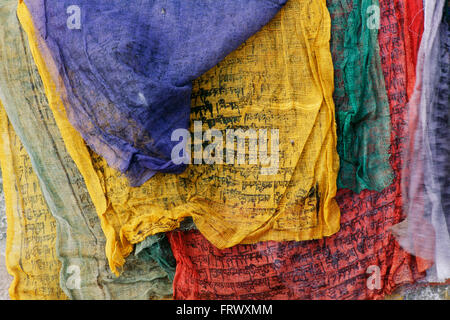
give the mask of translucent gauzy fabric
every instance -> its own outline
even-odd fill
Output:
[[[25,219],[47,219],[52,229],[38,220],[33,228],[29,225],[29,231],[24,231],[21,242],[26,245],[36,245],[41,242],[31,242],[46,236],[46,232],[53,230],[51,246],[45,251],[35,251],[36,259],[44,259],[35,266],[46,271],[47,252],[51,252],[52,258],[61,260],[61,273],[51,275],[70,299],[145,299],[170,297],[172,291],[171,282],[166,274],[154,260],[143,262],[133,256],[129,257],[123,268],[122,276],[116,277],[111,273],[105,253],[106,240],[95,209],[88,192],[82,176],[67,151],[45,95],[43,85],[33,61],[26,34],[21,29],[16,14],[17,1],[1,1],[0,21],[2,26],[0,30],[0,96],[12,125],[23,143],[19,154],[14,148],[12,154],[4,153],[8,158],[21,156],[18,169],[14,172],[20,179],[19,191],[31,193],[22,197],[26,212]],[[10,249],[10,255],[18,255],[21,247]],[[10,259],[10,265],[15,267],[18,262]],[[14,186],[9,185],[8,192],[14,191]],[[11,165],[11,161],[6,161],[6,165]],[[20,241],[21,234],[16,233]],[[43,197],[34,194],[41,194],[41,187]],[[50,263],[47,268],[52,271]],[[48,211],[53,215],[47,216]]]
[[[141,259],[145,261],[152,260],[158,261],[159,265],[166,271],[169,277],[172,281],[175,275],[176,267],[176,261],[173,255],[169,241],[165,233],[160,233],[153,236],[150,236],[135,245],[135,255]],[[193,230],[197,230],[197,229],[191,217],[188,217],[180,223],[178,230],[186,231]]]
[[[173,254],[172,249],[165,233],[161,232],[153,236],[150,236],[144,239],[143,241],[136,244],[134,251],[135,256],[145,261],[153,260],[158,261],[159,265],[166,271],[169,277],[172,281],[175,276],[175,272],[177,263]],[[181,222],[178,230],[188,231],[189,230],[198,230],[194,222],[190,216]]]
[[[70,168],[72,172],[72,179],[70,183],[75,183],[81,188],[75,191],[78,192],[75,196],[80,198],[84,204],[82,215],[86,215],[86,210],[93,210],[92,205],[94,205],[97,212],[102,213],[104,212],[106,205],[106,199],[102,189],[95,189],[96,185],[95,182],[96,180],[91,177],[96,174],[92,169],[91,176],[89,171],[84,168],[92,168],[88,152],[82,139],[68,122],[67,118],[63,117],[64,111],[63,109],[59,109],[53,113],[49,107],[43,91],[42,85],[39,78],[36,82],[39,82],[39,86],[35,85],[33,88],[35,92],[29,94],[32,95],[38,96],[41,102],[44,101],[40,106],[45,114],[50,113],[46,119],[49,123],[41,124],[43,127],[48,125],[53,128],[51,140],[55,139],[59,148],[62,149],[58,151],[64,154],[65,156],[63,165]],[[133,281],[129,279],[135,276],[134,271],[138,275],[144,273],[144,280],[146,281],[152,281],[155,276],[154,283],[162,282],[163,285],[154,287],[161,291],[161,295],[170,293],[169,284],[165,278],[154,264],[148,262],[142,263],[132,262],[136,259],[131,259],[130,265],[136,265],[136,270],[131,270],[128,275],[124,275],[124,278],[119,278],[118,282],[125,278],[125,281]],[[83,166],[83,161],[77,163],[81,165],[82,170],[85,170],[82,177],[76,167],[70,167],[75,165],[72,161],[70,156],[64,145],[66,143],[76,150],[78,159],[82,159],[83,151],[86,153],[85,159],[89,160],[89,165]],[[123,253],[119,251],[117,247],[111,247],[110,242],[106,241],[106,251],[108,253],[112,253],[111,256],[115,258],[120,257],[120,266],[124,265]],[[153,253],[153,257],[157,262],[161,262],[163,267],[165,267],[164,259],[172,260],[174,258],[168,250],[164,251],[164,256],[157,256],[160,252]],[[88,191],[82,182],[83,176],[91,182],[86,185],[96,191],[91,193],[95,196],[92,202],[91,202]],[[37,61],[42,68],[42,63],[35,47],[32,46],[37,42],[30,40],[32,54],[39,59]],[[60,102],[55,95],[49,94],[48,96],[50,101],[55,105],[61,106]],[[106,226],[102,225],[107,235],[110,235],[110,229]],[[29,16],[19,13],[23,20],[29,20]],[[111,267],[112,270],[117,276],[119,272],[115,267]],[[131,245],[126,248],[129,250],[126,254],[127,255],[133,250]],[[82,229],[84,224],[78,219],[77,222]],[[24,9],[23,4],[19,4],[19,12]],[[48,92],[51,92],[51,88],[47,87],[44,89]],[[149,295],[154,293],[150,290],[145,290]],[[99,242],[98,246],[104,246],[105,243]],[[101,239],[103,238],[103,235],[95,234]],[[28,55],[28,59],[31,59],[30,53],[26,52]],[[38,148],[43,145],[41,143],[37,143]],[[139,277],[135,281],[141,281],[143,279]],[[140,294],[139,290],[135,290],[134,293]],[[17,112],[18,108],[17,108],[10,112]],[[61,135],[65,137],[66,141],[63,141]],[[24,25],[29,27],[31,25],[26,23]],[[128,295],[127,298],[133,297],[133,295]],[[33,128],[36,130],[41,130],[41,128]],[[65,172],[60,172],[63,177]],[[97,227],[96,232],[101,232]],[[109,258],[109,262],[115,260]],[[31,135],[34,133],[28,131]],[[145,269],[149,272],[147,275]],[[19,55],[24,53],[18,52]],[[26,124],[25,128],[30,125]],[[96,218],[90,217],[91,220]],[[57,128],[53,127],[57,124]],[[102,250],[98,252],[104,252]],[[157,271],[156,273],[152,271]]]
[[[221,250],[214,249],[199,232],[172,232],[169,237],[177,263],[177,269],[174,281],[174,299],[380,299],[402,284],[423,280],[431,264],[427,261],[412,256],[399,246],[390,229],[404,218],[401,188],[401,154],[405,147],[408,88],[415,80],[415,60],[406,58],[414,56],[414,46],[408,45],[418,39],[411,39],[412,34],[420,39],[420,21],[422,13],[422,0],[380,0],[380,27],[378,37],[382,65],[389,102],[391,121],[390,163],[394,171],[394,182],[380,192],[364,190],[358,195],[347,189],[340,190],[336,196],[341,210],[341,228],[335,235],[319,240],[300,242],[263,242],[250,245],[241,245]],[[416,17],[413,22],[409,17]]]
[[[414,90],[415,82],[415,75],[416,71],[415,68],[417,61],[417,57],[423,32],[424,23],[423,0],[413,0],[415,1],[410,1],[400,4],[404,6],[403,12],[404,10],[405,23],[403,23],[403,33],[409,35],[405,37],[405,44],[408,49],[405,53],[408,66],[406,70],[407,94],[410,99]]]
[[[170,244],[164,232],[154,236],[148,237],[143,241],[137,244],[135,250],[135,255],[144,261],[157,261],[160,266],[165,270],[168,275],[169,279],[173,281],[175,275],[176,265],[176,261],[173,255]]]
[[[408,128],[407,124],[408,112],[408,104],[411,99],[416,79],[416,70],[418,50],[422,37],[424,16],[422,0],[417,0],[405,2],[400,0],[393,1],[387,0],[380,0],[381,16],[381,24],[379,32],[379,41],[382,65],[389,99],[392,122],[391,145],[391,162],[395,172],[394,189],[397,196],[397,203],[399,214],[393,222],[390,232],[397,236],[399,222],[405,219],[404,202],[402,185],[409,175],[404,172],[404,155],[408,148]],[[416,256],[420,272],[430,268],[430,261]]]
[[[221,250],[214,247],[197,231],[180,232],[176,231],[169,233],[172,249],[177,260],[177,267],[174,283],[174,299],[181,300],[311,300],[330,299],[334,300],[357,299],[381,299],[403,284],[415,282],[423,277],[418,271],[413,257],[404,253],[388,234],[376,228],[376,223],[383,223],[372,211],[372,217],[368,214],[363,216],[363,221],[358,223],[359,216],[351,213],[352,221],[344,224],[346,231],[340,231],[337,235],[320,240],[297,242],[263,242],[255,244],[240,245]]]
[[[6,214],[5,201],[3,191],[3,181],[1,177],[1,169],[0,172],[0,300],[7,300],[10,298],[8,289],[13,278],[9,274],[6,267],[6,249],[7,227],[7,221]]]
[[[37,39],[54,82],[66,108],[69,120],[80,133],[91,148],[106,159],[109,165],[127,175],[132,186],[139,186],[153,176],[156,172],[179,173],[185,169],[186,165],[174,163],[171,159],[172,148],[178,143],[171,140],[172,131],[182,128],[188,129],[192,81],[211,68],[269,21],[279,10],[287,0],[146,0],[120,1],[62,0],[55,2],[27,0],[26,4],[29,8],[38,34]]]
[[[450,228],[449,187],[450,171],[449,162],[450,158],[449,151],[449,57],[449,26],[443,14],[447,1],[424,1],[425,16],[424,31],[418,55],[417,78],[409,106],[408,126],[409,130],[408,148],[405,153],[403,189],[407,216],[407,221],[403,223],[403,228],[399,227],[402,231],[399,236],[399,241],[404,248],[416,255],[435,262],[435,281],[444,281],[450,278]]]
[[[331,47],[335,72],[335,82],[334,99],[336,107],[336,115],[338,134],[338,142],[337,146],[340,159],[340,168],[338,180],[338,188],[348,188],[358,193],[365,189],[380,191],[390,185],[393,179],[393,171],[389,161],[390,136],[391,126],[388,100],[384,83],[384,77],[382,72],[377,38],[378,32],[377,25],[372,27],[371,20],[375,19],[373,8],[379,8],[378,0],[327,0],[332,22]]]
[[[244,163],[223,164],[192,164],[180,175],[159,173],[140,187],[130,187],[127,180],[116,170],[108,166],[105,159],[87,150],[78,134],[70,125],[42,58],[36,49],[34,57],[47,88],[47,95],[68,149],[84,178],[101,220],[107,239],[106,252],[113,270],[122,265],[126,256],[131,253],[133,246],[151,235],[176,229],[187,216],[192,216],[196,226],[214,246],[221,248],[267,240],[308,240],[333,235],[339,228],[339,208],[334,198],[339,162],[336,146],[336,134],[333,96],[333,66],[329,47],[330,31],[330,18],[324,1],[306,1],[292,0],[286,5],[271,22],[215,67],[194,81],[191,103],[191,133],[200,126],[202,133],[211,128],[226,138],[226,130],[240,130],[247,135],[250,128],[260,133],[259,139],[270,157],[268,162],[249,163],[250,151],[242,152]],[[26,20],[28,12],[22,2],[18,14],[29,36],[34,37],[31,20]],[[194,151],[202,150],[202,143],[194,140]]]
[[[46,203],[39,187],[39,182],[31,167],[30,161],[24,148],[8,120],[2,105],[0,105],[0,163],[3,175],[3,186],[5,194],[7,221],[8,221],[6,255],[6,262],[8,271],[14,278],[10,285],[9,292],[10,297],[15,300],[61,300],[68,299],[60,287],[59,278],[61,265],[56,252],[56,222],[47,207]]]

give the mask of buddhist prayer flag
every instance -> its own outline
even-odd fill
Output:
[[[171,138],[173,130],[187,128],[189,124],[190,97],[193,80],[211,68],[269,21],[287,0],[231,0],[219,1],[175,0],[115,1],[65,0],[52,3],[40,0],[25,2],[31,14],[37,41],[57,90],[65,106],[69,120],[93,150],[106,159],[110,166],[126,174],[133,186],[140,186],[157,172],[181,173],[186,165],[174,163],[171,158],[172,149],[176,144]]]
[[[251,163],[251,150],[246,148],[234,150],[235,161],[229,166],[226,161],[213,165],[206,162],[203,149],[199,164],[192,163],[181,175],[158,174],[140,187],[131,187],[118,171],[107,165],[106,160],[92,151],[89,156],[83,150],[77,133],[73,130],[65,130],[69,124],[55,92],[39,50],[35,50],[35,59],[48,90],[47,95],[56,102],[50,103],[69,151],[80,169],[96,205],[107,239],[107,256],[114,271],[123,264],[125,258],[132,250],[133,246],[151,235],[176,229],[186,217],[192,216],[197,228],[218,248],[230,247],[239,243],[253,243],[265,240],[309,240],[331,235],[339,229],[339,209],[335,200],[338,157],[336,150],[336,133],[334,117],[332,62],[329,48],[330,18],[324,2],[303,4],[299,1],[292,1],[271,22],[218,65],[194,82],[191,103],[191,130],[194,134],[193,149],[194,162],[198,161],[196,150],[204,144],[206,132],[212,129],[225,146],[231,129],[235,135],[251,135],[242,139],[254,139],[251,134],[256,134],[260,150],[265,148],[267,157],[261,157],[261,151],[255,162]],[[24,5],[18,16],[29,26],[24,17],[30,16]],[[231,136],[233,146],[226,146],[225,155],[229,155],[238,138]],[[26,28],[31,40],[34,36],[34,28]],[[200,131],[200,144],[196,140],[196,134]],[[106,196],[107,208],[101,196]],[[247,76],[237,76],[236,71]],[[34,48],[41,48],[34,42]],[[92,175],[94,168],[97,176]]]
[[[362,216],[362,221],[358,223],[355,213],[348,210],[349,221],[345,221],[345,230],[332,237],[320,240],[297,242],[263,242],[255,244],[238,245],[231,248],[220,250],[211,245],[198,231],[174,232],[168,234],[177,262],[177,270],[174,281],[174,299],[182,300],[306,300],[381,299],[403,284],[412,283],[424,277],[418,271],[415,259],[403,251],[388,234],[371,227],[383,221],[372,212]]]
[[[22,144],[9,123],[4,108],[0,104],[0,163],[2,170],[8,224],[6,252],[6,262],[8,271],[14,278],[9,289],[10,298],[17,300],[61,300],[68,299],[59,285],[59,275],[61,264],[57,257],[56,248],[57,233],[55,220],[49,211],[40,189],[38,179],[31,168],[30,160]]]
[[[450,277],[450,238],[449,183],[450,179],[449,160],[449,71],[449,23],[448,16],[443,15],[448,4],[444,1],[424,1],[424,29],[418,55],[417,76],[413,93],[409,103],[408,124],[409,133],[408,146],[404,155],[405,164],[404,169],[403,194],[407,219],[394,229],[402,246],[411,253],[423,258],[434,262],[433,270],[430,274],[430,280],[443,282]]]
[[[380,192],[366,190],[357,195],[348,189],[339,191],[337,197],[341,212],[340,230],[335,235],[319,240],[300,242],[263,242],[251,245],[239,245],[231,248],[220,250],[211,246],[202,235],[195,231],[184,232],[174,231],[169,236],[177,263],[177,273],[174,280],[174,299],[361,299],[382,299],[401,285],[424,279],[426,270],[431,266],[430,262],[410,255],[399,245],[391,232],[391,227],[403,220],[401,181],[402,160],[401,152],[405,147],[407,104],[408,99],[407,88],[415,78],[415,62],[406,58],[413,56],[410,35],[420,34],[420,24],[414,25],[407,17],[421,20],[422,9],[421,0],[405,3],[401,1],[380,0],[380,32],[378,36],[383,73],[386,80],[386,91],[388,95],[392,130],[391,134],[390,161],[396,177],[391,185]],[[409,30],[404,26],[414,26],[418,28]]]
[[[335,82],[335,88],[333,97],[336,105],[336,116],[338,136],[337,148],[340,156],[340,168],[338,180],[338,188],[348,188],[358,193],[365,189],[380,191],[389,186],[393,180],[393,171],[389,162],[390,136],[391,125],[388,100],[381,65],[377,35],[380,23],[380,12],[378,0],[339,1],[328,0],[327,4],[332,18],[331,48],[333,55]]]
[[[1,7],[0,20],[5,27],[0,30],[0,42],[6,44],[0,48],[0,98],[6,111],[2,111],[2,144],[2,166],[7,197],[8,223],[8,242],[7,255],[8,267],[16,277],[10,289],[12,298],[19,299],[61,298],[66,296],[72,299],[142,299],[170,297],[172,292],[171,281],[155,260],[144,262],[132,256],[128,259],[121,276],[117,277],[110,272],[105,253],[105,238],[97,215],[81,175],[67,151],[44,93],[44,89],[29,48],[26,34],[20,27],[16,14],[17,1],[9,1]],[[7,123],[6,112],[11,123]]]
[[[448,283],[450,276],[450,220],[449,3],[444,0],[104,0],[0,0],[0,166],[1,170],[0,211],[4,192],[6,212],[0,212],[0,258],[5,250],[6,262],[0,269],[0,299],[9,293],[12,299],[267,300],[305,300],[384,299],[406,284]],[[208,308],[191,309],[184,306],[177,313],[209,313]]]

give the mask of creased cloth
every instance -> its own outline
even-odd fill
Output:
[[[331,48],[333,59],[335,75],[335,88],[333,96],[336,107],[336,113],[338,140],[337,148],[340,158],[340,169],[338,179],[338,188],[348,188],[358,193],[365,189],[380,191],[390,185],[393,180],[393,171],[389,161],[391,123],[390,118],[389,105],[381,66],[377,36],[379,27],[371,24],[371,19],[376,19],[376,16],[372,16],[374,7],[379,8],[379,0],[348,0],[342,1],[328,0],[327,5],[332,17]]]
[[[449,55],[449,26],[444,14],[444,9],[449,10],[447,1],[424,1],[424,30],[418,55],[417,74],[414,91],[409,104],[408,125],[409,132],[408,147],[404,155],[404,170],[403,193],[407,218],[405,222],[396,227],[400,244],[407,250],[415,255],[434,262],[435,274],[435,281],[444,281],[450,278],[450,210],[449,203],[450,183],[449,120]]]
[[[8,120],[2,105],[0,103],[0,163],[3,175],[3,187],[5,194],[6,210],[8,225],[7,229],[6,262],[7,270],[14,278],[9,288],[9,294],[12,300],[64,300],[68,298],[60,287],[59,278],[61,264],[57,257],[56,250],[56,225],[55,220],[48,209],[39,187],[38,179],[31,169],[30,161],[24,148]]]
[[[170,244],[164,232],[159,234],[149,237],[148,237],[143,241],[137,244],[135,250],[135,255],[140,259],[144,261],[157,261],[158,263],[168,275],[169,279],[173,281],[175,275],[176,267],[176,261],[173,255]]]
[[[186,217],[192,216],[196,226],[214,246],[221,248],[230,247],[240,243],[251,243],[268,240],[310,240],[332,235],[339,229],[339,208],[334,198],[339,164],[333,99],[333,66],[329,47],[330,33],[330,17],[324,1],[294,1],[289,2],[272,21],[214,68],[193,82],[191,122],[190,129],[195,134],[196,121],[200,122],[202,132],[211,128],[226,136],[226,130],[266,130],[267,135],[263,142],[270,157],[278,155],[272,144],[276,146],[276,134],[272,135],[271,130],[279,133],[279,162],[250,164],[248,149],[244,154],[244,163],[231,165],[221,164],[192,164],[180,175],[160,173],[138,188],[130,186],[126,178],[107,164],[105,159],[83,146],[83,141],[67,120],[64,108],[39,51],[35,51],[34,58],[46,86],[51,107],[68,149],[84,178],[102,223],[107,239],[106,251],[113,272],[122,265],[125,257],[131,253],[133,246],[151,235],[176,229]],[[29,13],[22,2],[18,14],[30,38],[35,37],[32,22],[23,20]],[[196,149],[202,151],[202,143],[194,143],[194,162]],[[263,174],[261,169],[272,169],[273,174]]]
[[[20,155],[20,165],[14,173],[19,177],[23,188],[19,189],[29,193],[23,195],[26,217],[25,221],[30,224],[28,231],[15,235],[25,246],[38,245],[47,237],[52,237],[52,244],[43,243],[47,251],[35,251],[32,259],[42,259],[35,264],[37,268],[52,271],[53,266],[45,260],[50,252],[53,258],[61,260],[61,270],[51,276],[70,299],[134,299],[171,298],[172,282],[154,260],[143,262],[131,255],[125,264],[121,276],[117,277],[111,273],[105,253],[106,240],[95,209],[81,175],[67,151],[44,92],[44,88],[30,51],[26,34],[21,28],[16,13],[17,1],[1,1],[0,22],[3,27],[0,31],[0,99],[3,103],[12,125],[23,143],[19,153],[4,153],[5,157],[13,158]],[[21,254],[20,247],[10,249],[10,256]],[[46,286],[46,282],[36,282],[35,286],[39,289],[41,285]],[[13,192],[15,186],[9,185],[6,191]],[[16,267],[18,262],[10,259],[10,265]],[[5,165],[12,166],[11,161],[7,161]],[[10,128],[5,134],[12,134]],[[52,230],[52,234],[46,235]]]
[[[171,150],[177,143],[171,140],[172,131],[181,128],[188,129],[192,81],[211,68],[268,22],[279,10],[287,0],[161,0],[117,1],[61,0],[56,2],[34,1],[25,1],[31,13],[36,29],[40,48],[47,47],[43,54],[54,82],[66,109],[69,120],[80,133],[90,147],[107,160],[108,164],[126,175],[133,186],[140,186],[157,172],[181,173],[187,165],[174,163],[171,158]],[[77,17],[66,14],[75,5],[80,15],[79,29],[72,29],[67,26],[73,18],[75,26]]]
[[[405,254],[391,237],[384,233],[377,234],[376,227],[371,228],[369,222],[380,223],[380,219],[375,218],[376,214],[365,215],[361,223],[356,222],[360,216],[352,214],[353,222],[349,221],[345,226],[347,230],[336,236],[319,240],[296,242],[275,242],[271,241],[254,244],[243,244],[220,250],[211,245],[198,231],[175,231],[168,233],[171,244],[177,263],[177,268],[174,280],[174,299],[179,300],[313,300],[329,299],[336,300],[382,299],[386,294],[390,294],[401,285],[414,282],[424,277],[418,271],[414,257]]]
[[[420,38],[420,23],[412,23],[413,17],[415,22],[419,21],[422,13],[422,1],[380,0],[380,27],[378,37],[382,66],[391,115],[391,127],[390,162],[394,172],[394,182],[380,192],[365,190],[358,194],[346,189],[340,190],[336,196],[341,210],[341,226],[339,232],[330,237],[319,240],[299,242],[263,242],[250,245],[241,245],[221,250],[213,247],[197,231],[181,232],[174,231],[168,234],[177,263],[177,268],[174,280],[174,299],[382,299],[386,294],[390,294],[400,285],[424,280],[427,271],[431,266],[431,262],[412,256],[402,249],[390,231],[391,227],[404,219],[401,185],[402,152],[405,147],[408,88],[415,80],[415,60],[406,58],[414,56],[414,46],[408,45],[418,39],[409,39],[413,35]],[[377,284],[377,274],[380,280]]]
[[[171,280],[173,281],[175,275],[176,267],[176,260],[173,255],[170,244],[167,237],[165,233],[160,233],[153,236],[146,237],[142,242],[137,243],[135,246],[134,254],[140,259],[145,261],[154,260],[158,262],[159,264],[166,272]],[[188,217],[180,223],[178,230],[188,231],[189,230],[197,230],[197,229],[191,217]]]
[[[6,265],[6,249],[7,227],[7,222],[5,206],[5,201],[3,191],[3,181],[1,177],[1,167],[0,169],[0,300],[6,300],[10,299],[9,292],[9,286],[13,279],[7,270]]]

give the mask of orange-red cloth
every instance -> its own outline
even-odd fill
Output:
[[[399,285],[414,282],[424,276],[424,271],[431,266],[427,261],[417,259],[401,249],[390,231],[391,227],[403,219],[400,178],[401,162],[400,153],[404,147],[406,107],[408,98],[415,81],[415,58],[422,26],[423,17],[421,0],[405,1],[380,0],[381,22],[379,33],[380,52],[390,106],[392,126],[390,160],[395,173],[394,182],[380,193],[366,190],[357,195],[348,190],[339,190],[337,199],[341,210],[341,230],[331,237],[319,240],[299,242],[265,242],[249,245],[240,245],[223,250],[216,249],[197,231],[168,233],[177,264],[174,282],[174,299],[380,299],[389,294]]]

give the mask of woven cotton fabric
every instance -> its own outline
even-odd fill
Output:
[[[168,275],[169,279],[173,281],[175,275],[176,267],[176,262],[169,242],[164,232],[156,235],[148,237],[143,241],[137,244],[135,250],[135,255],[140,259],[144,261],[157,261],[158,263]]]
[[[195,132],[196,120],[201,122],[201,130],[214,129],[225,134],[226,129],[267,129],[268,133],[266,138],[267,152],[276,156],[272,143],[271,128],[279,131],[279,162],[272,161],[274,175],[260,173],[262,168],[271,169],[269,164],[250,164],[246,149],[243,164],[192,164],[180,175],[158,174],[138,188],[129,186],[128,179],[109,166],[104,158],[85,148],[80,137],[67,120],[64,107],[56,91],[39,48],[34,57],[45,84],[52,109],[70,154],[82,173],[102,223],[107,239],[106,251],[112,270],[116,271],[132,251],[132,245],[140,242],[151,235],[176,229],[187,216],[192,216],[197,228],[218,248],[230,247],[239,243],[251,243],[267,240],[307,240],[331,235],[339,229],[339,209],[334,199],[339,161],[336,149],[336,133],[333,97],[333,68],[329,46],[330,30],[330,18],[324,1],[314,2],[291,1],[271,22],[215,67],[194,82],[191,103],[191,132]],[[29,37],[36,37],[31,17],[24,4],[19,9],[19,16]],[[202,147],[203,142],[193,142],[194,152]],[[38,48],[36,40],[33,47]]]
[[[6,210],[8,223],[6,253],[7,270],[14,278],[9,288],[10,298],[16,300],[63,300],[67,298],[59,284],[59,277],[61,265],[56,253],[56,223],[47,206],[39,186],[39,181],[31,168],[31,164],[26,152],[8,120],[5,112],[0,104],[0,163],[3,175],[3,187],[5,192]]]
[[[38,230],[41,220],[36,221],[35,234],[20,229],[15,236],[22,244],[29,246],[42,244],[40,239],[53,229],[51,245],[43,242],[49,248],[34,253],[36,259],[41,259],[44,264],[48,259],[48,250],[61,266],[57,274],[51,274],[52,281],[57,281],[58,285],[70,299],[138,299],[165,298],[171,296],[171,281],[155,260],[143,262],[131,255],[125,263],[120,278],[111,273],[105,253],[106,240],[95,209],[81,175],[67,151],[44,92],[44,88],[33,59],[26,34],[20,27],[16,14],[17,1],[3,1],[0,19],[5,28],[1,28],[0,37],[2,44],[0,51],[0,97],[13,127],[23,144],[19,155],[28,161],[21,168],[13,173],[20,176],[21,182],[25,186],[23,192],[36,192],[36,200],[29,194],[23,203],[33,208],[27,216],[32,221],[44,218],[44,213],[51,213],[50,217],[45,217],[52,228]],[[5,150],[6,165],[11,166],[9,158],[14,159],[16,150]],[[12,247],[8,253],[14,257],[21,253],[20,248]],[[47,284],[42,281],[29,285],[37,290]],[[14,185],[8,185],[8,193],[14,193]],[[15,260],[9,260],[11,268],[17,268]],[[48,266],[37,263],[38,268],[46,270]],[[52,264],[48,264],[49,272],[53,270]],[[11,125],[6,133],[12,132]],[[24,298],[23,294],[13,297]],[[36,237],[40,242],[33,242]]]
[[[378,41],[379,16],[371,16],[375,7],[379,11],[379,2],[375,0],[338,1],[328,0],[327,5],[332,19],[331,46],[335,75],[335,88],[333,96],[336,107],[336,116],[338,135],[338,142],[337,146],[340,159],[340,168],[338,180],[338,188],[348,188],[358,193],[365,189],[379,191],[390,185],[393,180],[393,171],[389,161],[390,135],[391,126],[389,106],[380,59]],[[378,18],[378,25],[371,26],[371,20]]]
[[[448,150],[449,62],[449,27],[444,15],[444,10],[449,5],[444,1],[425,1],[424,8],[425,16],[423,36],[418,55],[417,76],[413,94],[409,103],[408,126],[409,131],[408,148],[404,155],[404,178],[403,189],[407,219],[403,224],[398,226],[399,241],[404,248],[415,255],[434,262],[434,281],[444,281],[450,277],[450,232],[448,202]]]
[[[380,192],[365,190],[357,194],[348,189],[338,191],[337,198],[341,212],[341,228],[335,235],[319,240],[300,242],[265,242],[248,245],[239,245],[231,248],[220,250],[211,246],[202,235],[195,231],[170,233],[169,237],[177,262],[177,270],[174,280],[174,299],[381,299],[403,284],[424,280],[431,263],[411,255],[400,246],[391,232],[392,227],[404,219],[403,202],[401,189],[402,167],[402,154],[406,146],[407,126],[405,121],[407,117],[408,87],[414,86],[416,60],[408,58],[416,55],[414,43],[420,42],[421,33],[422,1],[380,0],[380,25],[378,40],[391,117],[391,127],[390,162],[395,174],[393,183]],[[376,282],[378,274],[380,282]]]
[[[4,198],[3,189],[3,181],[1,177],[1,169],[0,171],[0,300],[5,300],[9,299],[9,295],[8,290],[10,284],[12,280],[11,276],[8,273],[6,267],[6,248],[7,226],[7,222],[6,215]]]
[[[174,232],[168,233],[177,262],[177,270],[174,281],[174,299],[182,300],[347,300],[382,299],[401,285],[415,282],[423,278],[424,274],[419,272],[414,257],[406,254],[388,234],[370,227],[370,222],[375,224],[383,221],[372,213],[371,217],[367,214],[362,216],[363,222],[359,223],[349,220],[345,225],[347,231],[341,231],[335,236],[326,239],[300,242],[275,242],[271,241],[245,245],[238,245],[231,248],[220,250],[211,245],[198,231]],[[348,211],[348,216],[356,220],[360,217]]]
[[[42,51],[59,94],[66,108],[69,120],[81,134],[90,147],[107,160],[109,165],[127,175],[132,186],[139,186],[153,176],[156,172],[179,173],[187,166],[172,162],[171,152],[176,143],[171,140],[172,131],[181,128],[188,129],[192,81],[211,68],[269,21],[287,0],[228,0],[222,1],[198,0],[91,1],[87,0],[50,2],[40,1],[24,1],[29,7],[37,33],[40,47],[48,49]],[[71,16],[69,11],[77,12],[79,16]]]

